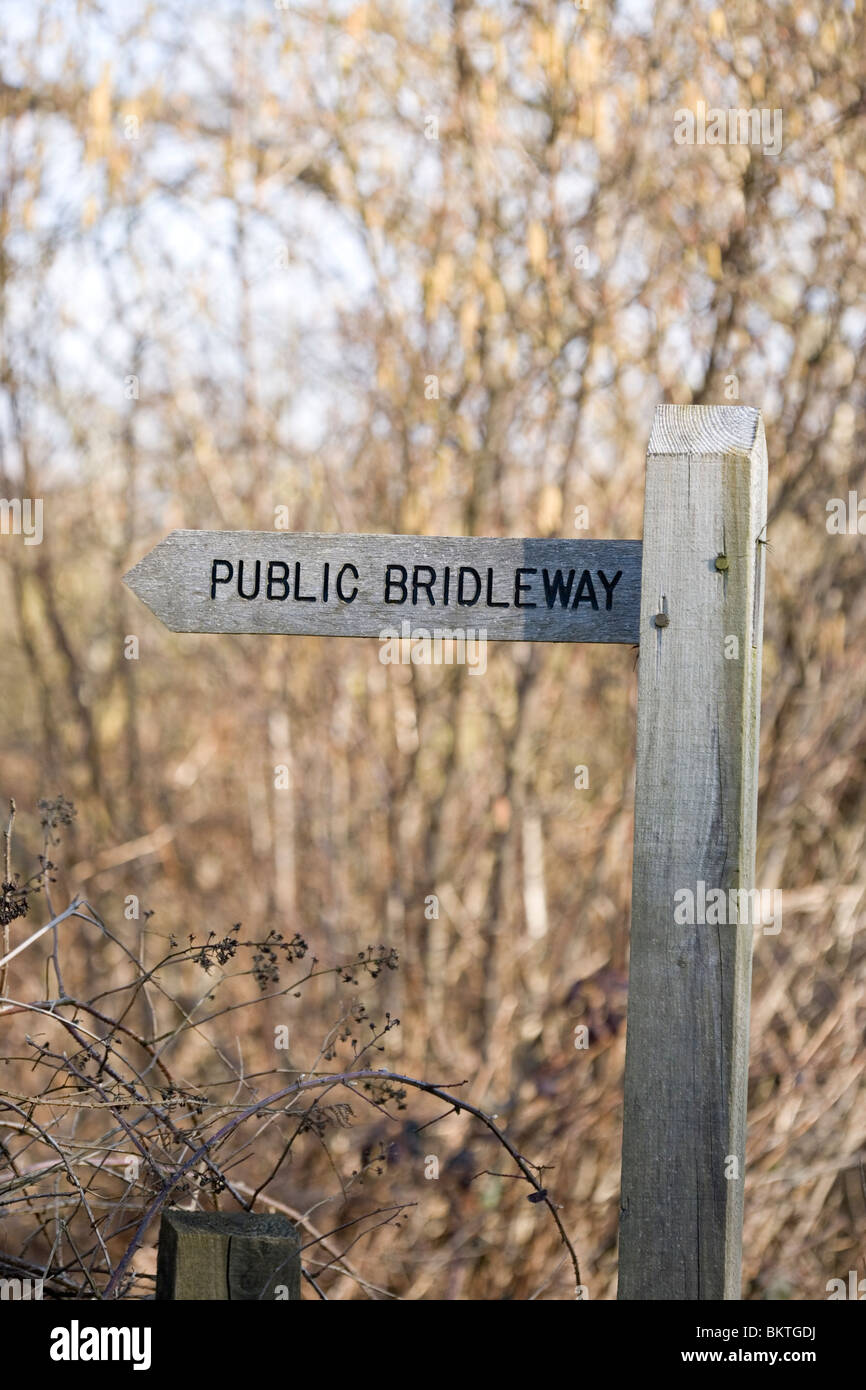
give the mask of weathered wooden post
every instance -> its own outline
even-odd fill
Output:
[[[158,1251],[156,1295],[157,1301],[287,1301],[300,1300],[300,1242],[295,1228],[285,1216],[277,1214],[198,1212],[173,1209],[162,1212]]]
[[[677,922],[674,903],[703,902],[715,888],[730,902],[730,890],[753,889],[755,847],[767,466],[763,426],[758,411],[741,407],[658,407],[647,454],[642,573],[633,890],[620,1223],[619,1299],[739,1299],[753,913],[720,913],[718,902],[709,922]]]

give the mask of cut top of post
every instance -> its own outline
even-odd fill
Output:
[[[666,404],[656,408],[647,451],[648,456],[693,455],[704,460],[733,455],[751,459],[762,427],[760,410],[742,406],[685,406]]]

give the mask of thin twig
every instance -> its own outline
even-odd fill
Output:
[[[474,1105],[450,1094],[439,1086],[386,1070],[366,1069],[358,1072],[346,1072],[315,1077],[297,1082],[252,1105],[228,1122],[179,1166],[147,1208],[128,1248],[116,1267],[103,1292],[103,1300],[113,1297],[131,1263],[149,1225],[165,1204],[174,1189],[192,1168],[241,1124],[265,1108],[309,1090],[341,1084],[358,1096],[356,1086],[367,1081],[376,1081],[408,1086],[435,1097],[459,1111],[465,1110],[481,1122],[496,1136],[550,1212],[571,1261],[577,1288],[581,1286],[579,1263],[574,1247],[568,1237],[556,1208],[531,1170],[531,1166],[489,1116]]]

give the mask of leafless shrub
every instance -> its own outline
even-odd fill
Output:
[[[349,990],[398,968],[397,952],[383,944],[367,946],[353,961],[326,966],[309,953],[305,939],[270,930],[261,940],[245,939],[237,922],[222,936],[212,929],[203,942],[192,931],[183,943],[170,933],[156,958],[145,963],[144,947],[160,939],[149,920],[137,943],[106,923],[87,900],[74,899],[63,912],[13,947],[5,937],[2,970],[13,973],[28,947],[53,936],[44,974],[57,985],[52,997],[25,1001],[3,992],[0,1017],[20,1024],[19,1052],[4,1058],[19,1080],[0,1100],[0,1201],[7,1217],[0,1270],[42,1278],[46,1294],[59,1298],[142,1298],[153,1292],[152,1244],[159,1214],[166,1203],[288,1210],[306,1232],[304,1274],[320,1298],[339,1275],[377,1296],[382,1292],[357,1275],[347,1255],[366,1235],[385,1223],[398,1227],[411,1203],[358,1207],[368,1174],[381,1175],[389,1157],[385,1143],[365,1147],[359,1165],[348,1172],[329,1142],[332,1132],[346,1132],[369,1110],[394,1130],[413,1090],[438,1102],[428,1126],[449,1113],[467,1112],[504,1146],[531,1201],[547,1205],[580,1283],[577,1259],[558,1213],[539,1179],[542,1169],[522,1156],[492,1118],[445,1087],[373,1065],[399,1021],[386,1012],[379,1020]],[[343,1007],[308,1070],[277,1066],[247,1076],[228,1042],[242,1010],[244,1030],[257,1028],[263,998],[299,1000],[307,986],[331,980],[344,995]],[[118,946],[126,961],[122,979],[90,999],[64,987],[61,961],[91,947],[94,933]],[[330,1185],[298,1208],[278,1199],[302,1136],[320,1147],[332,1172]],[[23,881],[10,870],[14,804],[6,833],[5,927],[26,914],[32,899],[41,892],[49,902],[52,864],[42,855],[35,876]],[[55,845],[74,811],[62,798],[48,807],[40,802],[46,836]],[[331,1207],[340,1219],[332,1230],[319,1231],[311,1216],[320,1207]],[[321,1064],[348,1053],[349,1068],[326,1072]],[[195,977],[206,982],[194,1002],[183,1001]],[[189,1057],[196,1056],[194,1081],[189,1079]]]

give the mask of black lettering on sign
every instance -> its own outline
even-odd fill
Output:
[[[496,602],[493,598],[493,568],[487,567],[487,582],[486,586],[487,596],[487,606],[493,608],[507,608],[511,606],[508,601],[504,601]]]
[[[266,596],[268,600],[285,600],[289,595],[288,572],[288,565],[284,562],[276,560],[268,562],[266,581]],[[274,593],[274,586],[278,583],[282,585],[282,593]],[[278,570],[283,572],[278,575]]]
[[[471,566],[460,566],[458,574],[457,603],[462,606],[472,606],[477,602],[481,592],[482,582],[479,573]],[[474,595],[470,598],[464,597],[464,579],[467,574],[472,576],[476,585]]]
[[[572,609],[576,609],[581,601],[589,602],[594,611],[598,609],[598,604],[594,588],[589,570],[584,570],[580,579],[574,601],[572,605]],[[589,594],[584,594],[585,588]]]
[[[598,570],[598,573],[606,592],[606,598],[605,607],[608,612],[612,609],[613,599],[613,591],[622,576],[622,570],[618,570],[612,581],[608,581],[603,571]]]
[[[399,564],[390,564],[386,565],[385,582],[384,603],[404,603],[407,596],[407,569]],[[398,586],[402,592],[399,598],[391,598],[391,589]],[[392,572],[399,572],[401,577],[397,579],[392,578]]]
[[[215,598],[217,583],[221,583],[226,584],[230,582],[233,576],[233,566],[231,562],[223,559],[216,559],[212,562],[211,575],[211,589],[210,593],[211,599]],[[227,571],[224,577],[219,576],[217,570],[220,565]]]
[[[305,595],[300,592],[300,562],[295,561],[295,589],[294,596],[296,601],[311,602],[316,602],[315,595]]]
[[[558,598],[562,607],[566,608],[571,595],[571,591],[574,583],[575,573],[573,569],[569,570],[567,585],[563,578],[562,571],[558,569],[554,571],[552,579],[547,568],[542,568],[542,574],[545,597],[548,609],[553,609]]]
[[[431,565],[416,565],[413,570],[412,593],[412,604],[417,606],[419,589],[425,590],[430,605],[435,606],[435,601],[432,591],[432,587],[436,579],[436,571]],[[421,580],[420,575],[423,570],[429,577],[425,580]]]
[[[243,585],[244,560],[238,561],[237,582],[238,594],[243,598],[249,600],[255,599],[258,595],[260,586],[261,568],[261,561],[255,560],[255,581],[252,593],[245,593]]]
[[[616,590],[626,571],[618,568],[610,579],[604,570],[523,566],[478,566],[387,563],[384,567],[384,590],[380,601],[390,605],[474,607],[481,604],[492,610],[548,608],[576,612],[583,604],[596,613],[600,611],[599,584],[604,595],[604,612],[612,612]],[[361,595],[360,568],[350,561],[334,567],[335,575],[331,575],[332,561],[322,561],[315,579],[315,560],[252,559],[248,556],[244,559],[217,558],[210,561],[210,599],[215,600],[221,587],[226,589],[226,597],[237,595],[248,603],[258,599],[281,602],[291,598],[303,604],[328,603],[333,588],[341,604],[351,604]]]
[[[517,608],[533,608],[537,607],[536,602],[521,599],[520,595],[525,592],[530,591],[532,586],[522,581],[521,575],[533,575],[537,573],[537,568],[532,568],[520,567],[515,570],[514,581],[514,606]]]
[[[351,603],[357,597],[358,591],[357,583],[350,594],[344,594],[342,586],[343,576],[346,571],[350,571],[356,580],[359,578],[359,572],[354,564],[346,563],[341,567],[336,579],[336,589],[338,597],[344,602]]]

